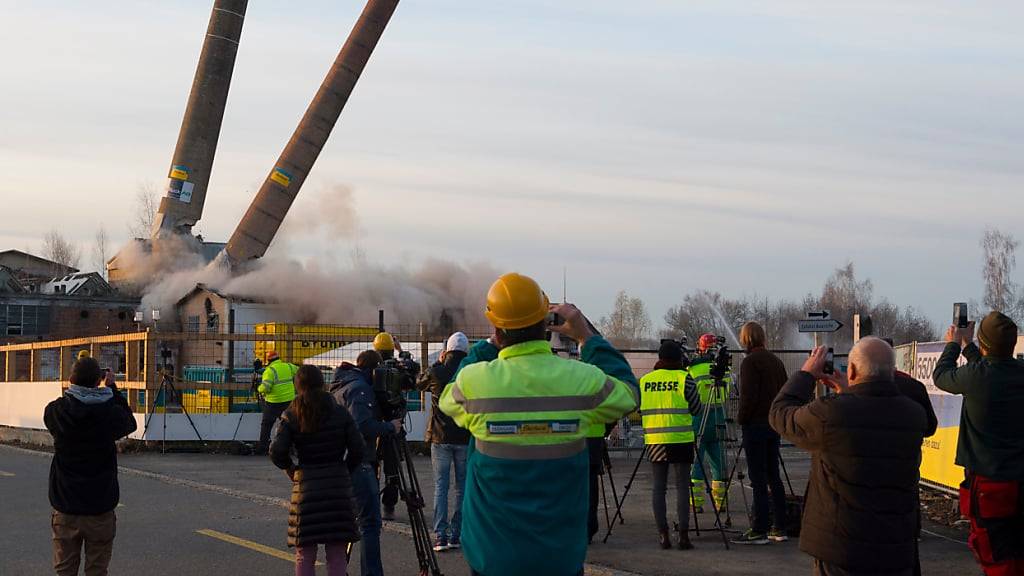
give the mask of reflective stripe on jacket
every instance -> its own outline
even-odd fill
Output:
[[[298,370],[298,366],[276,359],[265,368],[262,377],[262,381],[258,389],[268,403],[281,403],[290,402],[295,398],[294,378]]]
[[[707,405],[719,405],[724,404],[728,396],[728,388],[731,383],[731,379],[728,373],[722,381],[723,385],[714,390],[714,399],[712,391],[715,387],[714,377],[710,374],[713,363],[704,361],[693,365],[689,369],[689,374],[693,379],[697,386],[702,404]]]
[[[594,335],[584,345],[581,362],[555,357],[546,341],[531,341],[502,349],[496,360],[463,365],[454,382],[446,387],[438,406],[473,435],[469,450],[462,521],[462,540],[467,562],[477,572],[491,576],[518,576],[524,574],[578,574],[586,557],[587,477],[589,467],[585,435],[591,426],[611,422],[636,409],[638,400],[634,379],[625,358],[604,339]],[[493,357],[494,346],[479,342],[466,359]]]
[[[641,403],[640,408],[645,444],[673,444],[692,443],[695,439],[693,427],[693,413],[697,407],[692,410],[686,396],[687,374],[686,370],[675,370],[659,369],[649,373],[640,380]],[[691,379],[690,390],[691,395],[695,394]]]

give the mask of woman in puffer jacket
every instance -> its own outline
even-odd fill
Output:
[[[300,367],[294,380],[297,396],[275,425],[270,451],[272,462],[286,472],[293,482],[288,531],[288,546],[296,548],[296,576],[314,576],[318,544],[325,544],[328,576],[344,576],[347,568],[346,545],[360,540],[353,502],[350,472],[358,466],[364,454],[365,444],[352,418],[345,408],[338,406],[324,388],[323,375],[317,367],[305,365]]]

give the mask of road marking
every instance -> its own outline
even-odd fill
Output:
[[[294,555],[281,550],[237,537],[232,535],[209,529],[198,529],[196,533],[203,535],[255,551],[283,560],[294,563],[295,560]]]
[[[13,473],[8,472],[4,471],[0,471],[0,477],[15,477],[15,474]]]

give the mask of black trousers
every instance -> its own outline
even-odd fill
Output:
[[[259,443],[257,447],[257,452],[264,455],[268,452],[271,433],[273,426],[283,413],[289,406],[291,402],[275,403],[264,402],[262,404],[262,417]]]
[[[780,475],[780,436],[766,424],[754,424],[743,426],[743,448],[746,453],[748,474],[753,494],[753,504],[754,512],[752,529],[765,534],[771,526],[784,532],[786,519],[786,501],[785,488]],[[769,489],[772,495],[769,500]]]
[[[588,540],[592,538],[599,530],[598,514],[599,492],[599,485],[600,479],[603,469],[603,455],[605,447],[605,442],[604,438],[587,438],[587,443],[589,459],[589,489],[588,512]]]
[[[382,466],[383,476],[381,480],[382,489],[381,494],[381,502],[384,507],[389,510],[394,509],[399,500],[399,480],[398,476],[400,463],[396,451],[385,443],[390,442],[398,442],[396,438],[390,437],[381,441],[380,449],[378,453],[380,464]]]

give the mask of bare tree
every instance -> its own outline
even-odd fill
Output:
[[[70,242],[57,230],[52,230],[45,235],[42,250],[43,256],[51,261],[61,265],[73,268],[77,268],[80,260],[80,250]],[[53,274],[56,276],[59,270],[55,269]]]
[[[1012,235],[993,228],[987,228],[984,233],[980,242],[983,252],[983,279],[985,285],[983,303],[992,310],[1002,311],[1010,314],[1017,303],[1017,299],[1015,295],[1016,287],[1010,278],[1016,264],[1015,253],[1019,243]]]
[[[651,328],[651,321],[643,301],[639,298],[630,296],[624,291],[620,291],[617,295],[612,313],[606,317],[602,317],[598,323],[602,332],[614,345],[625,348],[633,348],[647,343]]]
[[[106,279],[106,264],[108,259],[109,241],[105,228],[101,225],[94,236],[93,253],[93,265],[97,271]]]
[[[131,216],[128,222],[129,235],[134,238],[150,238],[155,218],[160,202],[160,192],[152,182],[144,182],[139,184],[136,190]]]

